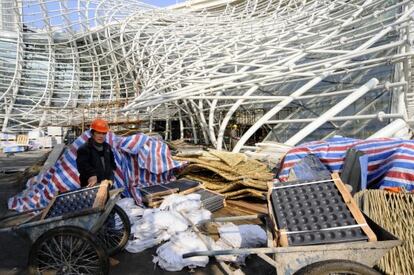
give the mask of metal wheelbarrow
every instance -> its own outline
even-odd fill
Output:
[[[205,251],[193,252],[184,254],[182,258],[187,258],[197,256],[241,255],[250,255],[255,254],[274,267],[277,275],[302,275],[307,274],[312,275],[341,274],[377,275],[382,274],[372,268],[389,250],[403,243],[390,233],[365,216],[367,222],[376,235],[378,240],[374,242],[361,241],[332,244],[300,246],[282,247],[274,247],[271,230],[266,221],[266,226],[268,238],[268,247],[258,248],[248,248],[225,250]],[[268,217],[264,215],[249,215],[251,216],[229,217],[217,218],[208,220],[204,222],[223,222],[254,219],[260,218],[264,220],[268,221]]]
[[[127,214],[116,203],[120,196],[122,189],[108,191],[108,184],[103,182],[101,185],[69,192],[56,196],[45,209],[36,209],[3,218],[0,222],[0,232],[12,232],[23,238],[29,238],[31,245],[29,260],[29,273],[34,274],[108,274],[109,270],[108,255],[112,255],[123,249],[129,238],[131,225]]]

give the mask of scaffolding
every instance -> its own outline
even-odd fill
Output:
[[[117,0],[88,0],[68,1],[46,0],[1,0],[0,61],[0,120],[2,131],[17,132],[50,125],[84,125],[95,116],[104,116],[114,123],[145,121],[145,127],[150,132],[154,130],[155,121],[165,124],[163,137],[170,140],[178,130],[180,139],[190,135],[192,141],[205,143],[221,149],[227,132],[233,122],[245,126],[240,139],[233,151],[243,150],[260,131],[269,132],[264,141],[274,140],[292,145],[309,140],[321,139],[336,135],[343,135],[362,138],[369,137],[396,120],[410,122],[413,114],[412,59],[413,2],[392,0],[353,0],[349,1],[301,0],[192,1],[166,8],[159,8],[135,1]]]

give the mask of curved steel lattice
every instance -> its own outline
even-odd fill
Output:
[[[225,134],[230,124],[236,123],[242,126],[244,133],[233,151],[239,151],[259,129],[268,128],[267,140],[274,140],[293,145],[306,140],[323,138],[338,134],[360,137],[367,137],[397,118],[409,119],[410,79],[410,27],[414,10],[412,1],[382,0],[354,0],[348,1],[330,0],[302,0],[192,1],[162,9],[132,1],[97,1],[1,0],[0,72],[0,121],[3,131],[20,131],[48,125],[67,125],[80,122],[85,115],[85,109],[95,108],[94,112],[117,120],[125,116],[151,120],[166,120],[166,137],[170,139],[171,121],[177,120],[181,138],[189,134],[196,142],[201,140],[222,149]]]

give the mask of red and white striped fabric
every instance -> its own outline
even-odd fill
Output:
[[[173,160],[167,145],[158,139],[142,134],[137,134],[126,137],[121,137],[109,132],[106,139],[113,149],[117,168],[115,172],[115,187],[120,188],[125,188],[124,195],[133,197],[139,205],[141,202],[141,197],[136,188],[165,183],[174,179],[173,173],[175,169],[181,167],[182,163]],[[28,180],[26,189],[15,196],[10,198],[8,202],[9,209],[21,211],[45,207],[56,194],[73,190],[80,188],[76,161],[77,149],[88,140],[90,136],[90,132],[86,131],[70,145],[56,163],[56,164],[46,171]]]
[[[316,155],[327,168],[332,172],[341,172],[347,150],[353,148],[363,152],[368,160],[367,183],[376,188],[400,188],[409,191],[414,191],[414,141],[408,140],[385,138],[377,139],[361,140],[349,138],[337,137],[325,140],[307,143],[303,144],[292,149],[286,154],[278,177],[282,181],[287,181],[290,170],[296,163],[310,153]]]

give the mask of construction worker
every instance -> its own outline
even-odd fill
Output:
[[[105,142],[106,134],[109,130],[109,126],[106,120],[98,118],[92,122],[90,129],[91,128],[92,137],[77,150],[77,157],[76,161],[78,170],[81,187],[90,187],[99,183],[103,180],[113,180],[114,176],[114,171],[116,168],[113,152],[109,144]]]
[[[238,136],[238,128],[236,124],[233,124],[230,133],[230,140],[231,150],[235,147],[237,143],[240,139]]]

